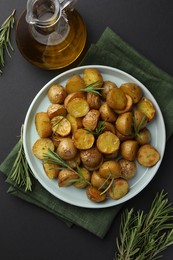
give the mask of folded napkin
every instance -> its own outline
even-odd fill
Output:
[[[125,42],[109,28],[106,28],[98,42],[91,46],[81,64],[82,65],[97,64],[111,66],[123,70],[132,75],[142,82],[151,92],[156,99],[162,111],[166,125],[167,139],[172,135],[173,131],[173,78],[158,68],[144,57],[141,55]],[[64,221],[69,227],[75,224],[91,232],[101,238],[105,236],[120,209],[121,209],[122,205],[103,209],[89,209],[77,207],[66,203],[56,198],[48,192],[34,179],[33,182],[32,192],[25,192],[23,188],[14,186],[13,182],[9,182],[10,186],[8,190],[9,193],[45,209],[46,210],[52,213],[60,219]],[[0,170],[7,176],[11,168],[16,157],[17,149],[17,144],[0,166]]]

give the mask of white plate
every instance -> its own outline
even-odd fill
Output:
[[[29,165],[35,176],[42,186],[49,192],[61,200],[73,205],[89,208],[104,208],[113,206],[124,202],[130,199],[136,195],[146,187],[146,186],[152,179],[156,173],[161,163],[163,156],[165,148],[165,127],[163,118],[159,107],[156,101],[152,95],[145,86],[136,79],[130,75],[120,70],[111,67],[95,65],[85,66],[75,68],[65,72],[57,76],[50,81],[41,89],[32,102],[27,112],[24,124],[23,141],[24,145],[24,149]],[[35,113],[43,111],[47,111],[47,108],[50,103],[47,96],[47,92],[50,86],[57,83],[65,86],[66,81],[74,74],[82,74],[83,70],[88,67],[96,68],[100,71],[102,75],[104,80],[109,80],[115,82],[118,86],[125,82],[134,82],[138,84],[142,89],[145,96],[149,98],[153,103],[156,109],[156,116],[153,122],[148,125],[152,135],[152,140],[151,144],[156,147],[160,154],[161,158],[159,162],[154,166],[150,168],[141,167],[138,163],[137,166],[137,173],[135,177],[129,182],[130,186],[130,190],[127,195],[122,198],[118,200],[107,199],[107,200],[101,203],[95,203],[89,200],[86,195],[85,190],[77,189],[73,187],[63,187],[59,188],[56,180],[52,180],[47,177],[43,170],[42,166],[41,161],[34,156],[32,152],[32,147],[35,141],[39,138],[35,128]]]

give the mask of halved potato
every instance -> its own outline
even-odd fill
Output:
[[[115,123],[116,128],[118,131],[119,132],[123,135],[132,135],[133,133],[133,117],[132,112],[126,112],[124,113],[119,115]]]
[[[137,107],[137,109],[143,113],[144,114],[145,114],[149,121],[153,120],[154,116],[155,118],[156,111],[154,106],[152,102],[152,101],[145,97],[144,97],[138,102]]]
[[[81,129],[77,129],[74,133],[72,137],[72,138],[74,142],[75,147],[81,150],[90,149],[93,145],[95,140],[94,135],[89,133],[87,130],[80,128]]]
[[[77,118],[76,118],[73,116],[69,114],[68,113],[66,117],[67,119],[71,124],[72,132],[73,133],[78,129],[83,127],[82,120],[82,118],[81,117]]]
[[[71,125],[69,121],[65,117],[61,116],[57,116],[53,118],[52,117],[52,121],[51,119],[53,133],[56,135],[60,135],[60,136],[64,137],[69,135],[71,131]]]
[[[89,130],[94,131],[96,129],[98,122],[100,114],[101,113],[97,110],[93,109],[91,109],[83,118],[82,122],[84,127],[85,128]]]
[[[100,116],[103,121],[111,122],[115,122],[117,118],[117,116],[113,109],[106,103],[108,102],[104,102],[100,107],[99,112],[100,112]]]
[[[89,84],[96,83],[101,85],[98,87],[101,87],[103,83],[103,78],[100,72],[98,72],[100,71],[94,68],[86,68],[83,73],[83,78],[86,85],[91,85]]]
[[[106,97],[106,101],[109,106],[115,110],[121,110],[125,109],[125,108],[127,104],[127,98],[124,92],[119,88],[115,88],[111,89],[108,93]]]
[[[67,95],[66,91],[63,86],[56,84],[54,85],[53,85],[49,88],[48,93],[48,97],[52,104],[53,103],[61,104],[63,103],[65,98]]]
[[[50,136],[51,136],[52,132],[51,122],[49,117],[47,113],[48,112],[37,112],[35,118],[35,123],[36,129],[38,133],[38,135],[42,138],[46,138]]]
[[[79,178],[78,174],[70,170],[64,169],[60,171],[58,177],[58,183],[59,187],[65,187],[73,185],[75,181],[77,181]]]
[[[83,79],[82,79],[80,75],[73,75],[72,77],[67,80],[66,84],[65,89],[68,94],[71,93],[79,91],[85,87],[85,83]]]
[[[160,159],[160,155],[156,148],[149,144],[144,144],[146,145],[142,145],[139,149],[137,155],[137,161],[143,166],[147,167],[151,167],[155,165]]]
[[[119,110],[117,109],[114,111],[118,114],[121,114],[126,112],[131,111],[133,105],[133,101],[131,97],[132,96],[130,96],[126,94],[127,102],[126,106],[123,110]]]
[[[65,160],[69,160],[74,159],[77,154],[77,149],[74,144],[71,138],[65,137],[67,138],[63,138],[60,142],[57,148],[57,152],[60,156],[62,158]]]
[[[86,96],[86,99],[89,105],[90,109],[94,109],[98,110],[100,108],[101,104],[101,98],[100,96],[95,94],[91,92],[88,92]]]
[[[98,203],[103,201],[106,200],[106,193],[102,194],[101,195],[101,191],[100,191],[95,187],[91,185],[90,185],[86,188],[86,192],[88,199],[92,200],[90,201],[98,202]]]
[[[123,84],[120,86],[120,90],[121,88],[125,94],[127,94],[132,97],[133,103],[135,104],[139,102],[139,101],[142,97],[143,93],[142,94],[142,89],[135,83],[131,82],[127,82]]]
[[[111,160],[110,160],[103,162],[104,163],[100,166],[99,171],[100,176],[101,176],[106,179],[108,178],[112,179],[115,178],[119,178],[121,175],[121,169],[120,165],[117,161]]]
[[[80,117],[82,117],[86,115],[89,111],[89,105],[85,99],[81,98],[75,98],[70,101],[69,101],[67,105],[67,109],[68,113],[77,118]]]
[[[43,167],[46,174],[50,179],[54,179],[54,178],[58,177],[60,170],[58,167],[59,167],[58,165],[49,163],[44,163],[43,161]]]
[[[41,138],[37,139],[32,148],[32,151],[33,153],[38,159],[43,160],[46,153],[47,153],[48,149],[52,150],[53,152],[54,150],[54,145],[51,139],[47,138]]]
[[[51,119],[56,116],[60,116],[58,115],[65,117],[67,113],[67,111],[63,105],[59,104],[53,104],[49,105],[49,106],[47,110],[47,113],[50,119]]]
[[[128,160],[131,161],[135,160],[139,146],[138,142],[135,140],[128,140],[124,141],[122,144],[121,142],[120,151],[121,155],[123,158]]]
[[[108,192],[109,192],[109,195],[112,199],[117,200],[123,197],[127,194],[129,190],[129,186],[128,181],[122,178],[117,178],[119,179],[115,179],[113,183]]]
[[[105,132],[99,135],[99,136],[96,142],[97,147],[100,152],[106,154],[111,154],[117,151],[118,151],[120,145],[120,141],[118,137],[116,135],[109,131]]]
[[[87,169],[91,169],[94,170],[98,169],[103,160],[103,156],[101,152],[100,153],[96,146],[94,146],[89,149],[81,151],[80,154],[81,160],[83,164]]]
[[[104,81],[103,86],[103,90],[101,90],[101,94],[103,99],[106,100],[106,97],[108,93],[111,89],[118,87],[117,86],[114,82],[107,80],[108,81]]]
[[[128,180],[132,179],[136,174],[137,170],[136,164],[135,161],[130,161],[126,159],[121,158],[118,162],[119,162],[121,169],[121,173],[122,177],[123,177]]]

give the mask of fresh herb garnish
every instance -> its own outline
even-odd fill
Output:
[[[92,83],[88,85],[82,89],[81,90],[81,91],[88,92],[92,93],[96,95],[100,95],[101,97],[101,92],[100,94],[99,90],[103,90],[103,88],[99,86],[101,86],[101,83],[95,82],[93,83]]]
[[[11,57],[9,49],[11,49],[13,52],[13,48],[11,44],[10,37],[10,33],[12,28],[13,28],[15,20],[14,22],[15,9],[11,14],[4,22],[1,26],[0,29],[0,75],[2,74],[2,70],[1,69],[4,65],[5,64],[4,60],[5,50],[10,57]]]
[[[87,132],[96,136],[99,136],[103,131],[105,127],[104,122],[105,121],[99,121],[97,126],[95,130],[96,131],[92,131],[86,128],[85,129]]]
[[[76,181],[83,181],[88,184],[91,184],[86,180],[85,180],[80,170],[80,168],[76,163],[76,169],[78,170],[75,170],[69,166],[69,165],[66,161],[61,158],[59,154],[49,149],[48,149],[47,153],[45,153],[43,161],[45,163],[57,164],[58,165],[58,169],[67,169],[74,172],[75,173],[79,176],[79,179],[76,179]]]
[[[147,118],[145,115],[144,115],[141,120],[139,124],[138,125],[137,127],[136,121],[134,116],[133,115],[134,128],[135,136],[139,136],[139,133],[142,128],[142,127],[144,123]]]
[[[141,210],[135,213],[133,209],[129,211],[125,210],[124,214],[122,215],[120,229],[120,235],[116,241],[117,247],[117,251],[114,260],[129,260],[133,259],[138,260],[154,260],[160,258],[160,253],[164,250],[169,246],[173,244],[173,206],[169,203],[163,190],[162,192],[158,193],[157,194],[152,204],[148,213],[146,214]]]
[[[25,187],[25,191],[31,191],[32,189],[31,190],[32,183],[30,175],[32,174],[32,172],[29,166],[26,158],[25,155],[23,147],[23,135],[22,137],[23,130],[23,126],[21,129],[21,134],[20,139],[17,145],[18,145],[18,150],[16,158],[12,167],[8,175],[7,180],[12,181],[14,185],[16,185],[20,187],[23,186]]]

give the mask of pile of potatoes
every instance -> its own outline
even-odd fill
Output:
[[[157,163],[160,159],[160,154],[151,144],[151,134],[147,126],[155,117],[156,111],[152,102],[147,98],[143,96],[142,90],[137,84],[130,82],[126,82],[119,86],[114,82],[104,80],[100,72],[94,68],[86,68],[81,75],[74,75],[66,81],[65,87],[57,84],[50,87],[47,94],[50,101],[47,111],[37,112],[35,116],[35,124],[39,137],[37,141],[33,144],[32,150],[35,156],[42,161],[45,172],[50,179],[57,178],[59,187],[72,185],[78,188],[86,188],[86,194],[89,199],[95,202],[100,202],[110,198],[117,200],[121,198],[127,194],[129,190],[129,185],[128,181],[136,175],[137,168],[136,162],[145,167],[151,167]],[[44,157],[48,149],[52,150],[60,156],[73,170],[65,169],[55,164],[46,162]],[[92,91],[87,92],[87,86],[91,87],[95,90],[99,89],[99,94]]]

